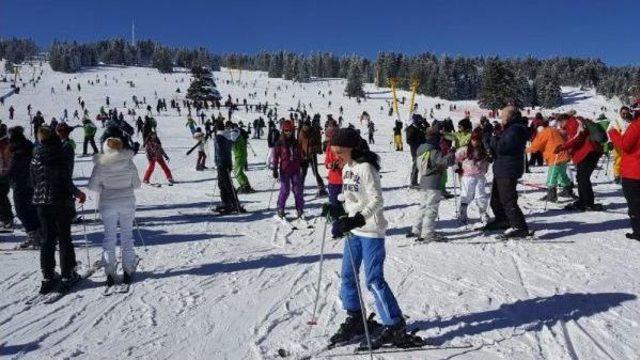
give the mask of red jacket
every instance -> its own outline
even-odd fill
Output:
[[[324,164],[328,171],[328,180],[329,184],[335,184],[337,185],[342,184],[342,170],[339,164],[337,155],[331,150],[331,146],[328,145],[326,149],[325,156]]]
[[[631,123],[622,136],[616,128],[609,131],[610,138],[615,148],[621,151],[622,157],[621,156],[620,171],[621,177],[629,179],[640,180],[640,118],[638,118]]]
[[[567,134],[567,142],[563,145],[562,150],[566,150],[570,153],[574,164],[580,164],[586,157],[586,156],[593,152],[601,152],[602,150],[600,144],[592,141],[589,138],[589,131],[583,125],[583,124],[574,117],[570,117],[567,121],[564,128]]]

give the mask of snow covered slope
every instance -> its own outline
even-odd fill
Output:
[[[266,140],[250,140],[258,156],[250,155],[249,178],[257,193],[239,196],[249,213],[225,217],[212,217],[206,209],[218,201],[214,171],[195,172],[195,155],[184,155],[194,143],[186,126],[185,109],[181,118],[173,111],[157,117],[159,134],[168,153],[176,186],[144,187],[137,193],[138,255],[142,257],[136,282],[128,294],[102,297],[103,273],[94,275],[77,290],[52,305],[25,305],[25,300],[37,292],[41,278],[38,253],[9,251],[25,236],[21,230],[1,237],[0,298],[0,357],[10,359],[275,359],[280,348],[291,360],[314,355],[350,354],[353,349],[347,348],[316,354],[344,317],[338,296],[342,241],[328,240],[321,290],[318,325],[309,327],[317,277],[322,221],[314,218],[315,229],[296,232],[287,239],[270,240],[275,224],[267,207],[274,181],[264,166]],[[265,73],[224,70],[215,74],[221,93],[241,100],[256,91],[258,101],[278,102],[281,116],[301,101],[311,113],[332,114],[337,118],[339,105],[344,106],[344,120],[360,126],[358,118],[363,109],[370,113],[378,130],[373,148],[381,155],[386,218],[390,221],[387,239],[386,277],[406,315],[409,328],[443,343],[442,349],[410,353],[392,353],[375,356],[386,359],[634,359],[640,358],[640,300],[640,244],[623,237],[628,228],[627,207],[618,185],[610,184],[611,172],[603,169],[594,174],[596,198],[610,209],[606,212],[569,214],[545,210],[541,190],[523,185],[520,202],[531,228],[537,230],[537,240],[501,242],[461,227],[455,221],[455,199],[442,202],[439,228],[451,238],[451,242],[414,246],[404,237],[417,206],[417,193],[407,189],[410,153],[393,151],[390,143],[393,124],[384,95],[360,103],[342,96],[345,81],[334,80],[300,84],[268,78]],[[42,110],[47,120],[61,117],[65,107],[71,117],[81,95],[93,116],[109,95],[112,106],[132,105],[132,94],[154,105],[156,96],[181,100],[190,82],[188,73],[162,74],[151,68],[102,67],[71,75],[51,72],[45,63],[43,81],[6,100],[0,116],[6,123],[27,125],[26,105]],[[611,117],[619,106],[591,93],[563,88],[570,107],[591,118],[605,105]],[[450,113],[447,101],[417,96],[420,111],[442,101],[444,110],[434,112],[439,119],[450,115],[456,122],[468,109],[476,122],[482,112],[474,101],[457,102],[457,111]],[[89,223],[87,229],[90,262],[100,258],[101,224]],[[91,158],[78,158],[75,170],[76,184],[83,186],[91,172]],[[315,200],[312,180],[307,178],[307,215],[319,214],[322,200]],[[83,248],[83,227],[72,227],[79,261],[87,262],[87,249]],[[523,180],[535,184],[544,183],[545,170],[535,167]],[[84,217],[93,219],[96,194],[88,193],[91,197],[84,207]],[[237,117],[250,122],[257,115],[240,110]],[[146,169],[146,158],[138,155],[135,160],[141,173]],[[8,106],[16,106],[16,120],[8,121]],[[83,138],[80,129],[72,133],[79,146]],[[373,309],[372,296],[365,294],[368,308]],[[101,78],[101,82],[91,87],[86,81]],[[407,116],[409,101],[400,110]],[[472,207],[470,217],[477,218],[477,211]],[[164,181],[157,169],[154,179]],[[410,94],[401,90],[398,95],[410,98]],[[70,80],[72,91],[64,90]]]

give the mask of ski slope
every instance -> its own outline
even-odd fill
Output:
[[[257,193],[239,196],[249,213],[222,217],[211,216],[207,209],[218,201],[214,171],[195,172],[195,155],[184,155],[194,143],[185,125],[186,108],[180,118],[173,109],[157,117],[159,135],[169,156],[176,186],[143,187],[137,193],[137,254],[142,258],[136,280],[129,294],[102,297],[103,273],[98,273],[55,304],[27,306],[24,301],[38,292],[41,278],[38,252],[10,250],[25,237],[21,229],[0,238],[2,265],[0,269],[0,357],[11,359],[276,359],[280,348],[288,359],[352,354],[352,347],[318,353],[344,317],[339,298],[342,241],[327,240],[317,326],[308,326],[313,306],[323,220],[317,218],[323,200],[314,199],[315,187],[310,175],[307,179],[305,210],[316,228],[296,231],[287,238],[272,239],[275,196],[267,210],[274,183],[269,170],[265,170],[266,140],[250,140],[257,156],[249,155],[249,178]],[[395,152],[390,145],[393,123],[384,94],[360,103],[342,96],[345,80],[316,81],[305,85],[268,78],[265,73],[223,70],[214,74],[222,96],[279,104],[280,117],[301,101],[311,113],[338,115],[338,106],[343,105],[345,121],[360,127],[359,116],[366,109],[378,128],[372,148],[381,155],[385,213],[388,220],[386,277],[407,317],[408,327],[443,344],[441,348],[409,353],[376,354],[377,359],[638,359],[640,355],[640,300],[640,244],[623,237],[628,230],[627,206],[619,186],[611,183],[611,171],[599,170],[594,176],[597,200],[611,210],[606,212],[570,213],[543,210],[542,190],[522,185],[520,202],[531,228],[537,231],[537,239],[502,242],[457,225],[454,199],[441,202],[438,226],[452,241],[414,246],[405,236],[417,207],[417,193],[407,189],[410,159],[409,151]],[[81,95],[93,117],[109,95],[112,106],[132,105],[131,96],[145,97],[155,110],[156,97],[181,100],[189,84],[189,73],[160,74],[152,68],[101,67],[74,74],[53,73],[45,63],[42,82],[5,100],[0,116],[9,126],[20,124],[28,128],[27,104],[44,112],[47,122],[67,108],[71,118]],[[619,104],[580,89],[564,88],[569,104],[563,107],[591,117],[604,105],[613,117]],[[90,247],[85,248],[83,226],[72,226],[78,259],[84,263],[100,259],[101,224],[92,222],[85,224]],[[447,101],[417,95],[420,112],[439,102],[445,104],[435,117],[451,116],[455,122],[469,109],[475,122],[483,112],[473,101],[455,102],[458,109],[450,114]],[[80,187],[86,185],[92,166],[90,157],[76,159],[75,180]],[[96,194],[87,191],[89,198],[81,211],[88,220],[95,217]],[[545,169],[536,168],[523,179],[534,184],[544,183]],[[240,109],[235,120],[252,121],[257,115]],[[410,93],[399,91],[408,101],[400,108],[404,120],[408,114]],[[134,158],[141,175],[147,165],[144,154]],[[82,130],[72,132],[81,153]],[[8,106],[16,107],[16,120],[8,121]],[[374,309],[371,295],[365,294],[367,308]],[[165,182],[158,168],[152,179]],[[471,205],[470,218],[477,219],[477,211]],[[367,84],[367,91],[384,90]],[[102,79],[92,87],[86,81]],[[64,90],[70,80],[72,91]],[[257,99],[247,98],[256,91]]]

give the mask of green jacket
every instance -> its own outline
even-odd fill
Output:
[[[459,148],[468,145],[469,142],[471,138],[471,134],[469,131],[468,133],[462,132],[451,132],[449,133],[445,133],[444,135],[445,139],[449,140],[453,142],[455,148]]]

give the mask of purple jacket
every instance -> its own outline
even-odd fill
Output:
[[[273,168],[278,168],[282,175],[290,175],[300,171],[301,167],[301,151],[297,141],[293,140],[288,141],[279,141],[273,150],[272,165]]]

